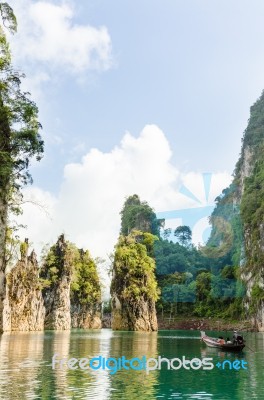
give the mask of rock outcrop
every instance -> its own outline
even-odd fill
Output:
[[[21,246],[21,258],[13,268],[7,275],[7,294],[5,302],[4,318],[5,324],[5,331],[39,331],[44,329],[44,319],[45,313],[44,302],[42,296],[39,279],[39,269],[36,257],[36,255],[33,250],[29,256],[27,254],[28,245],[26,240]]]
[[[43,294],[44,302],[46,311],[45,320],[45,329],[62,330],[67,330],[71,328],[70,297],[70,287],[73,271],[73,258],[71,250],[69,249],[65,240],[64,235],[61,235],[55,245],[51,247],[47,257],[43,268],[41,272],[41,277],[44,285]]]
[[[101,315],[100,305],[94,305],[75,303],[71,302],[71,324],[72,328],[95,329],[101,329],[102,326]]]
[[[112,319],[111,323],[112,329],[117,330],[148,331],[155,331],[158,329],[155,305],[158,295],[157,283],[154,272],[155,268],[155,260],[148,254],[147,245],[151,250],[155,237],[149,233],[137,231],[133,231],[127,236],[120,236],[116,249],[113,270],[113,275],[111,287],[112,311]]]
[[[264,331],[264,216],[264,204],[263,200],[264,196],[264,91],[261,96],[250,109],[250,118],[243,137],[241,153],[234,172],[234,178],[230,187],[224,190],[222,195],[218,199],[218,203],[213,215],[220,215],[232,225],[234,235],[232,239],[233,243],[236,241],[237,245],[233,246],[233,255],[240,253],[240,259],[237,265],[240,264],[240,275],[245,284],[246,289],[246,293],[243,299],[243,304],[248,318],[251,319],[255,326],[259,330]],[[213,225],[213,233],[217,239],[217,227]],[[233,240],[239,237],[243,238],[238,240]],[[221,231],[219,236],[221,239]]]
[[[102,327],[101,316],[101,288],[96,266],[88,251],[76,248],[76,253],[75,262],[76,264],[74,276],[71,287],[71,324],[73,328],[94,329],[99,329]]]
[[[141,298],[136,301],[119,301],[118,297],[115,294],[112,298],[112,317],[111,326],[113,330],[145,331],[147,332],[156,331],[158,330],[157,318],[156,315],[155,302],[148,299]]]
[[[101,290],[100,283],[95,264],[88,251],[80,250],[76,246],[69,242],[65,241],[64,235],[61,235],[55,245],[51,247],[45,259],[44,265],[41,273],[41,277],[43,286],[43,295],[46,309],[45,322],[45,329],[66,330],[73,328],[96,329],[101,329]]]

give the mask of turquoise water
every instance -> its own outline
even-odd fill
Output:
[[[246,334],[247,343],[250,347],[241,354],[236,354],[220,352],[216,349],[210,349],[200,342],[199,332],[193,331],[162,331],[154,333],[114,332],[110,330],[104,329],[100,331],[92,331],[74,330],[70,332],[14,333],[0,335],[0,399],[6,400],[25,399],[98,399],[150,400],[155,399],[222,399],[264,399],[264,333],[252,333]],[[118,358],[124,356],[128,359],[135,357],[142,359],[143,356],[156,359],[159,355],[169,359],[186,357],[187,359],[208,357],[213,358],[213,365],[226,359],[233,361],[237,359],[247,361],[248,370],[230,370],[228,364],[224,370],[215,367],[210,370],[187,370],[183,368],[176,370],[166,370],[167,363],[163,363],[161,370],[146,371],[121,369],[112,375],[109,369],[68,370],[63,364],[61,370],[56,363],[56,368],[52,370],[52,357],[56,352],[59,359],[82,358],[90,359],[97,356]],[[219,332],[209,333],[218,336]]]

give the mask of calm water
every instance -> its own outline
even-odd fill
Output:
[[[104,329],[100,331],[88,331],[74,330],[70,332],[21,333],[3,334],[0,338],[0,400],[29,399],[122,399],[126,400],[179,399],[240,399],[264,399],[264,334],[246,334],[247,343],[253,351],[248,349],[239,355],[229,354],[206,348],[200,341],[199,332],[193,331],[162,331],[155,333],[112,332],[111,330]],[[127,359],[144,356],[156,358],[160,355],[171,359],[176,357],[180,358],[184,355],[188,358],[212,357],[214,364],[225,359],[233,360],[237,358],[243,359],[248,362],[248,370],[220,370],[216,367],[211,371],[195,370],[168,370],[164,367],[159,371],[152,371],[147,375],[145,371],[127,371],[123,369],[111,375],[109,370],[83,370],[52,369],[51,361],[54,353],[58,353],[61,358],[90,358],[98,356],[118,358],[125,355]]]

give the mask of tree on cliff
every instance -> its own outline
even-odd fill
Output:
[[[97,303],[101,303],[101,287],[96,265],[89,252],[82,249],[77,249],[74,245],[76,254],[74,264],[74,270],[73,277],[71,285],[71,295],[72,301],[77,302],[81,304],[88,304],[93,305]]]
[[[192,233],[190,227],[188,226],[183,225],[176,228],[174,232],[174,235],[179,241],[182,246],[187,246],[191,243],[192,237]]]
[[[157,219],[156,215],[152,208],[144,201],[142,202],[137,194],[128,197],[125,202],[121,212],[121,235],[127,235],[134,229],[139,230],[143,232],[149,232],[155,235],[159,235],[160,228],[164,220]]]
[[[52,245],[43,258],[43,263],[40,276],[44,294],[45,297],[46,292],[55,288],[62,278],[67,276],[70,284],[71,292],[71,298],[77,301],[81,304],[101,302],[101,287],[96,265],[88,250],[78,249],[75,244],[65,240],[64,234],[60,235],[56,244]]]
[[[12,199],[16,193],[18,193],[22,185],[31,182],[31,177],[28,170],[30,160],[34,155],[39,161],[43,152],[43,142],[39,134],[40,125],[37,119],[38,114],[38,110],[34,102],[29,99],[29,94],[22,92],[20,87],[22,75],[14,70],[12,66],[10,52],[4,29],[5,27],[13,34],[16,30],[16,19],[12,9],[7,3],[0,2],[0,12],[3,26],[0,26],[0,330],[2,330],[2,320],[3,300],[5,296],[5,252],[8,211],[12,203]]]
[[[159,292],[155,275],[155,262],[153,258],[148,255],[148,247],[152,246],[158,238],[152,234],[134,230],[127,236],[120,236],[119,240],[116,246],[113,267],[113,277],[111,285],[111,292],[113,303],[113,312],[116,309],[115,298],[120,302],[122,309],[126,316],[123,317],[127,319],[130,330],[136,330],[136,321],[132,322],[133,318],[137,319],[143,312],[143,310],[149,310],[150,319],[156,318],[155,303],[159,296]],[[155,330],[155,328],[151,328],[146,330]]]

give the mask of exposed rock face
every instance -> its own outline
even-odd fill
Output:
[[[111,314],[107,313],[108,314],[103,314],[102,319],[102,326],[103,328],[107,328],[110,329],[111,327]]]
[[[220,207],[228,203],[231,205],[228,215],[225,215],[228,221],[235,217],[240,218],[242,230],[242,239],[240,255],[241,276],[245,283],[246,287],[246,295],[243,300],[244,305],[248,315],[258,330],[264,331],[264,221],[264,205],[263,201],[264,193],[264,102],[264,91],[261,96],[250,109],[250,118],[244,134],[242,145],[241,154],[235,168],[234,179],[232,185],[226,190],[219,203]]]
[[[45,329],[63,330],[67,330],[71,328],[70,305],[70,284],[67,276],[63,276],[56,286],[53,290],[46,291],[44,295],[45,306],[46,310],[45,323]]]
[[[72,302],[71,307],[71,325],[73,328],[94,329],[101,329],[102,325],[101,319],[101,315],[100,304],[92,306],[88,304],[83,304]]]
[[[73,328],[96,329],[100,329],[102,325],[101,320],[101,289],[100,282],[95,262],[91,257],[88,250],[78,249],[76,247],[75,264],[75,271],[71,287],[71,314],[72,326]]]
[[[150,256],[155,237],[150,233],[134,230],[127,236],[120,236],[116,249],[113,267],[113,274],[111,286],[112,317],[111,324],[112,329],[117,330],[145,331],[149,332],[158,330],[155,303],[158,297],[157,281],[154,273],[155,267],[155,260]],[[149,253],[147,246],[149,246]]]
[[[156,315],[155,302],[153,301],[141,299],[133,303],[131,302],[126,302],[122,301],[120,302],[117,296],[112,296],[112,317],[111,326],[113,330],[120,330],[143,331],[158,331],[157,319]]]
[[[61,235],[56,244],[52,247],[50,255],[50,262],[45,264],[41,274],[41,278],[50,282],[50,286],[44,289],[43,292],[44,302],[46,310],[45,321],[45,329],[63,330],[67,330],[71,328],[70,301],[70,286],[72,274],[72,259],[65,240],[64,235]]]
[[[5,330],[18,331],[38,331],[44,329],[44,323],[45,309],[39,282],[39,270],[37,260],[34,251],[27,257],[27,247],[25,253],[21,252],[21,259],[7,276],[7,294],[5,304],[4,316],[5,326]]]

